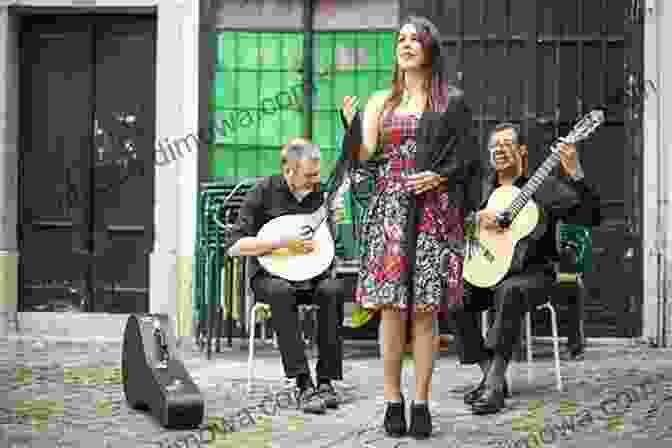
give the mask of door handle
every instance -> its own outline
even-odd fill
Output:
[[[127,126],[128,127],[134,126],[136,122],[136,116],[133,114],[126,113],[116,114],[116,119],[123,125]]]
[[[99,121],[96,117],[94,120],[94,146],[97,156],[97,161],[101,163],[104,159],[105,147],[105,131],[99,126]],[[102,144],[98,144],[98,139],[102,139]]]

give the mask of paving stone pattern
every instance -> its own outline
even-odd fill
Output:
[[[396,448],[403,446],[471,447],[544,446],[570,447],[635,446],[642,448],[672,447],[672,351],[641,346],[590,347],[586,361],[562,364],[565,392],[556,392],[551,359],[543,355],[535,363],[535,380],[528,386],[526,363],[514,364],[512,370],[514,396],[507,401],[507,411],[493,416],[472,416],[463,404],[460,391],[478,380],[478,368],[458,365],[454,355],[443,356],[437,363],[430,404],[435,428],[431,439],[422,443],[406,438],[399,440],[387,438],[381,429],[384,410],[381,363],[373,349],[368,352],[346,347],[346,380],[338,389],[348,399],[342,407],[323,416],[304,415],[293,409],[282,409],[271,417],[252,411],[256,424],[226,435],[219,434],[216,441],[206,446],[239,448],[292,447],[343,448],[347,447]],[[86,344],[0,340],[0,442],[0,446],[18,447],[169,447],[169,443],[196,432],[163,430],[151,417],[126,407],[120,372],[121,344]],[[206,398],[206,423],[221,423],[221,418],[236,415],[244,406],[254,410],[271,391],[277,394],[288,388],[280,379],[281,365],[277,351],[270,349],[258,349],[256,388],[246,395],[246,353],[237,347],[216,355],[209,362],[199,351],[184,348],[183,360]],[[409,402],[414,397],[412,369],[407,369],[404,392]],[[599,403],[618,397],[626,406],[611,403],[611,418],[606,415]],[[656,384],[645,397],[636,386],[647,379]],[[201,440],[211,440],[208,431],[201,431]],[[622,392],[629,387],[634,388],[628,397]],[[512,442],[529,437],[528,444]],[[539,440],[533,435],[545,428]],[[574,422],[576,431],[568,430]]]

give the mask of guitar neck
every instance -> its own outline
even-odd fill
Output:
[[[323,204],[316,211],[311,214],[311,221],[315,224],[315,228],[316,227],[327,219],[329,215],[329,211],[333,208],[331,205],[336,200],[336,196],[344,194],[344,189],[348,186],[348,182],[342,182],[339,187],[327,193],[324,198]]]
[[[325,205],[321,205],[316,211],[311,214],[311,222],[314,223],[314,227],[316,227],[320,224],[325,220],[327,219],[328,213],[328,207]]]
[[[559,152],[552,152],[551,154],[535,172],[533,176],[528,181],[513,201],[508,210],[511,215],[511,219],[515,219],[515,218],[525,206],[530,199],[546,179],[550,173],[558,164],[560,160]]]
[[[557,150],[557,144],[561,142],[559,140],[552,146],[550,155],[535,172],[518,194],[511,204],[505,211],[513,221],[537,190],[547,178],[550,173],[560,162],[560,156]],[[585,139],[593,133],[604,121],[604,111],[595,109],[583,117],[573,128],[569,134],[564,140],[565,143],[572,144]]]

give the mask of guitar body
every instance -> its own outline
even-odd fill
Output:
[[[308,254],[294,255],[288,250],[277,250],[270,254],[257,257],[261,265],[269,273],[290,281],[303,281],[311,279],[325,272],[331,264],[335,256],[335,244],[330,230],[325,220],[317,229],[312,239],[318,243],[315,250]],[[258,238],[273,239],[280,235],[291,233],[299,234],[302,226],[306,225],[306,215],[286,215],[275,218],[264,225],[258,233]]]
[[[481,245],[488,249],[495,259],[487,258],[482,250],[477,254],[464,258],[463,278],[474,286],[482,288],[493,287],[503,279],[510,270],[517,244],[521,240],[529,236],[534,230],[538,224],[540,215],[539,207],[530,199],[513,221],[508,229],[501,231],[486,229],[481,224],[479,238]],[[487,207],[497,211],[501,211],[509,207],[521,190],[514,186],[502,186],[493,191],[488,200]]]

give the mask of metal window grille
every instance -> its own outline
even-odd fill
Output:
[[[213,96],[213,133],[215,137],[211,150],[210,175],[214,177],[236,178],[265,176],[277,173],[280,165],[279,148],[291,137],[303,135],[303,32],[219,31],[218,36],[216,74]],[[322,147],[323,175],[328,176],[338,155],[343,133],[339,113],[342,98],[347,95],[358,95],[362,106],[374,91],[388,87],[391,81],[394,57],[394,41],[392,32],[381,31],[363,32],[330,31],[315,33],[314,50],[314,66],[313,140]]]

